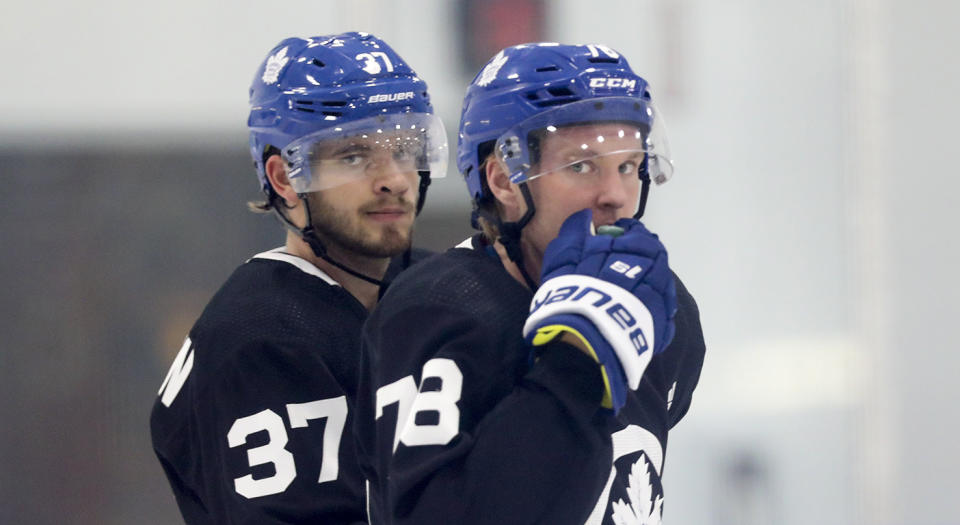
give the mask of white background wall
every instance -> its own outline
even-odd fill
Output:
[[[956,60],[960,3],[946,1],[786,0],[661,0],[588,2],[550,1],[549,39],[567,42],[601,42],[620,50],[651,83],[667,122],[678,171],[673,181],[653,192],[648,221],[671,249],[671,262],[699,301],[709,352],[690,416],[672,434],[667,462],[665,518],[671,523],[960,524],[960,454],[957,449],[960,355],[950,327],[960,316],[957,269],[960,253],[954,230],[960,182],[953,157],[959,119],[960,68]],[[274,43],[289,35],[310,36],[354,29],[372,32],[390,42],[429,83],[439,112],[454,129],[466,80],[458,72],[453,2],[433,0],[290,1],[270,7],[261,2],[196,0],[146,4],[103,0],[75,3],[39,0],[6,4],[0,26],[0,144],[10,148],[134,147],[189,148],[196,144],[233,144],[245,148],[246,91],[255,67]],[[460,179],[453,173],[432,188],[428,209],[468,210]]]

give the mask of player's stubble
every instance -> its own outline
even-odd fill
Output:
[[[361,206],[357,209],[347,210],[337,207],[333,199],[324,196],[322,191],[308,194],[312,225],[321,238],[342,248],[362,256],[378,258],[391,257],[402,253],[410,247],[412,238],[413,222],[404,220],[393,224],[370,224],[363,217],[367,210],[380,206],[401,206],[413,216],[414,205],[404,197],[374,200]]]

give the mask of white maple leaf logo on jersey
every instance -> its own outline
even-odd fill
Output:
[[[504,55],[503,51],[500,51],[482,71],[480,75],[480,79],[477,81],[477,85],[482,86],[487,86],[495,79],[499,71],[509,58]]]
[[[277,82],[280,72],[289,60],[287,53],[288,47],[285,47],[268,58],[267,63],[262,78],[263,82],[269,85]]]
[[[653,488],[650,482],[649,472],[645,460],[642,456],[633,464],[628,479],[627,495],[629,500],[629,505],[621,499],[616,502],[612,503],[613,510],[612,519],[616,525],[661,525],[661,519],[663,498],[658,495],[652,505]]]

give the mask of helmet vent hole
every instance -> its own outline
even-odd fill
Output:
[[[310,100],[304,100],[294,100],[295,106],[292,108],[298,111],[310,113],[314,113],[316,111],[308,106],[313,106],[314,102]]]
[[[547,107],[561,105],[577,100],[576,98],[555,98],[553,99],[549,99],[536,102],[535,105],[539,107]]]
[[[334,117],[338,117],[342,116],[342,112],[328,111],[322,111],[321,113],[325,116]]]
[[[615,63],[613,64],[619,63],[619,58],[616,58],[604,56],[599,56],[597,57],[592,57],[588,58],[588,62],[595,63]]]
[[[559,67],[555,65],[551,65],[547,66],[541,67],[535,69],[536,72],[546,72],[559,71]]]
[[[551,87],[547,89],[548,93],[553,96],[561,97],[566,96],[572,96],[573,92],[567,87],[559,86],[561,87]]]
[[[530,92],[526,94],[526,98],[529,100],[537,100],[540,98],[539,97],[536,92]]]
[[[323,101],[322,104],[325,107],[342,107],[346,106],[347,103],[344,101]]]
[[[309,61],[309,64],[320,68],[325,67],[325,63],[315,58]]]

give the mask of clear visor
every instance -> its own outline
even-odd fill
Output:
[[[519,183],[547,174],[557,172],[596,174],[607,171],[615,171],[625,174],[624,169],[639,173],[644,166],[651,179],[658,184],[664,184],[673,175],[673,165],[662,120],[650,102],[627,97],[610,97],[600,100],[594,99],[568,104],[537,115],[517,125],[499,138],[495,150],[499,158],[509,169],[512,182]]]
[[[283,159],[287,162],[289,169],[288,177],[294,190],[299,193],[314,192],[332,188],[364,178],[396,173],[415,175],[428,171],[431,178],[445,177],[449,153],[445,130],[441,121],[436,115],[420,113],[406,113],[371,117],[326,129],[303,137],[290,143],[282,152]]]

